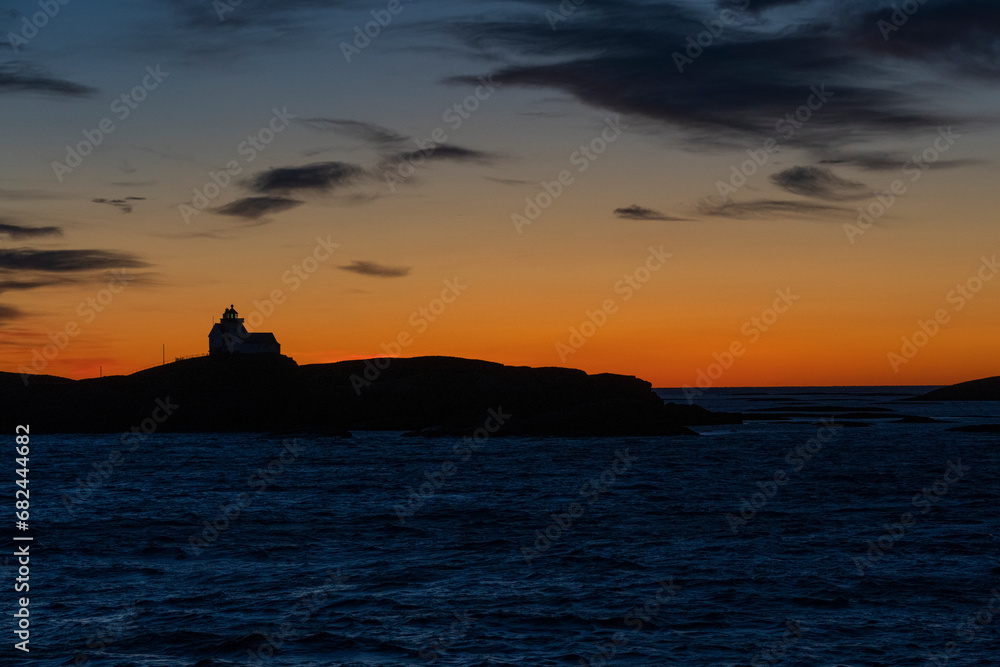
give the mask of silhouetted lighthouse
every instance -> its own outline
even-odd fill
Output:
[[[240,317],[232,304],[223,314],[222,318],[213,327],[209,334],[209,353],[214,354],[280,354],[280,345],[273,334],[269,332],[253,333],[248,332],[244,326],[244,319]]]

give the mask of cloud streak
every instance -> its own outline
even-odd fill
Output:
[[[292,209],[304,203],[302,201],[284,197],[272,196],[261,196],[259,197],[250,197],[239,199],[213,210],[217,214],[242,218],[248,220],[258,220],[268,214],[277,213]]]
[[[820,160],[818,164],[831,165],[852,166],[867,171],[897,171],[903,169],[905,165],[914,159],[913,155],[900,152],[867,152],[849,151],[828,153]],[[973,159],[955,159],[949,160],[939,159],[934,165],[935,170],[965,167],[979,165],[981,161]]]
[[[493,156],[489,153],[452,144],[440,144],[428,149],[403,152],[396,153],[391,159],[411,161],[423,158],[430,160],[475,161],[486,161]]]
[[[13,240],[19,240],[37,238],[51,236],[60,236],[64,233],[60,227],[50,226],[39,227],[20,225],[4,221],[0,218],[0,235],[4,235]]]
[[[837,213],[842,213],[850,210],[842,207],[803,201],[778,200],[770,199],[759,199],[739,202],[729,201],[720,203],[707,201],[702,201],[698,207],[700,213],[709,216],[743,219],[775,217],[808,217],[825,216]]]
[[[132,196],[121,199],[111,199],[97,198],[90,200],[94,203],[98,203],[110,205],[118,209],[123,213],[131,213],[133,210],[133,205],[129,202],[134,201],[142,201],[146,199],[143,197],[137,197]]]
[[[351,264],[337,267],[338,269],[366,276],[385,278],[398,278],[408,276],[411,270],[410,267],[396,267],[379,264],[371,261],[352,261]]]
[[[371,123],[348,119],[334,119],[319,117],[305,118],[300,122],[314,129],[333,132],[361,140],[367,143],[378,145],[390,145],[405,141],[408,137],[387,128]]]
[[[23,291],[56,285],[74,281],[59,277],[54,277],[50,278],[35,278],[27,280],[0,280],[0,293],[8,291]]]
[[[358,165],[341,162],[323,162],[310,164],[299,167],[284,167],[272,169],[256,174],[250,182],[251,190],[261,194],[284,194],[296,191],[307,190],[323,192],[353,184],[364,175],[364,170]]]
[[[5,323],[20,318],[24,317],[24,312],[12,306],[0,304],[0,323]]]
[[[15,93],[34,92],[69,97],[83,97],[91,95],[97,92],[94,88],[49,76],[38,70],[22,63],[12,62],[0,63],[0,93]]]
[[[23,249],[0,249],[0,270],[51,272],[55,273],[74,272],[108,269],[136,268],[150,266],[133,255],[127,253],[99,250],[38,250],[25,248]]]
[[[428,149],[409,151],[399,151],[385,156],[372,175],[381,178],[387,177],[391,178],[393,173],[406,177],[416,168],[428,162],[488,163],[496,156],[492,153],[471,149],[452,144],[439,144]]]
[[[796,166],[772,175],[769,179],[776,185],[793,194],[831,201],[843,201],[866,197],[867,190],[864,184],[859,182],[846,180],[836,175],[828,168],[813,166]]]
[[[431,162],[485,163],[493,159],[495,154],[452,144],[439,144],[426,149],[410,150],[385,150],[387,146],[396,145],[396,139],[389,140],[386,133],[391,131],[355,121],[337,121],[350,124],[351,131],[360,136],[375,135],[369,138],[379,149],[381,159],[374,168],[365,168],[358,164],[336,161],[313,163],[300,166],[289,166],[270,169],[256,174],[245,183],[246,187],[258,194],[274,197],[280,195],[335,192],[353,189],[348,198],[357,202],[369,201],[379,198],[379,194],[363,193],[365,186],[383,182],[397,174],[405,182],[419,166]]]
[[[620,219],[633,220],[660,221],[683,221],[687,219],[669,216],[657,210],[633,204],[629,206],[615,209],[613,214]]]
[[[190,30],[228,35],[235,31],[266,28],[281,32],[293,29],[304,29],[315,22],[315,11],[356,6],[352,0],[243,0],[239,2],[216,3],[199,0],[168,0],[178,23]]]

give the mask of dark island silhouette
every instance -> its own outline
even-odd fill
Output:
[[[491,362],[448,357],[382,358],[300,366],[281,354],[218,354],[177,361],[128,375],[78,380],[0,372],[0,395],[5,429],[29,422],[42,433],[121,433],[146,422],[160,432],[268,432],[346,434],[351,430],[392,430],[427,436],[469,435],[482,427],[497,435],[582,436],[695,435],[686,426],[741,422],[740,416],[713,412],[691,405],[665,404],[646,381],[630,376],[607,374],[590,375],[574,369],[514,367]]]
[[[920,396],[908,399],[918,401],[1000,401],[1000,376],[986,378],[964,382],[934,390]],[[982,433],[991,434],[1000,433],[1000,424],[994,423],[987,423],[954,427],[947,430],[954,432],[969,433]]]
[[[936,389],[920,396],[909,399],[920,401],[996,401],[1000,400],[1000,375],[961,383]]]

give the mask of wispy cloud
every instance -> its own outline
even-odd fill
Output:
[[[12,240],[18,240],[36,238],[50,236],[60,236],[63,232],[60,227],[50,226],[38,227],[21,225],[8,222],[0,217],[0,235],[5,235]]]
[[[284,167],[272,169],[256,174],[250,182],[251,189],[261,194],[286,193],[302,190],[325,191],[355,183],[365,172],[359,165],[341,162],[322,162],[296,167]]]
[[[81,97],[88,96],[97,92],[95,88],[46,75],[43,71],[20,62],[0,63],[0,93],[9,93],[32,92],[72,97]]]
[[[486,161],[494,156],[490,153],[451,144],[441,144],[425,150],[407,151],[396,153],[389,160],[405,160],[409,161],[422,158],[430,160],[453,161]]]
[[[408,165],[412,167],[429,162],[456,162],[463,163],[467,162],[485,164],[496,158],[495,154],[452,144],[440,144],[423,150],[403,151],[398,151],[386,154],[381,161],[374,172],[375,177],[383,176],[387,173],[396,171]]]
[[[840,201],[861,198],[866,196],[867,190],[863,183],[844,179],[836,175],[829,168],[813,166],[795,166],[770,176],[770,180],[776,185],[793,194],[833,201]]]
[[[119,187],[146,187],[154,185],[156,181],[116,181],[109,184]]]
[[[408,137],[393,130],[371,123],[348,119],[335,119],[319,117],[305,118],[301,122],[309,127],[319,130],[330,131],[377,145],[390,145],[405,141]]]
[[[179,24],[189,29],[227,35],[244,30],[268,29],[286,32],[295,28],[304,29],[316,23],[316,11],[356,6],[356,0],[243,0],[239,2],[216,3],[199,0],[168,0]]]
[[[698,205],[699,212],[705,215],[741,219],[769,217],[792,217],[803,216],[808,217],[825,216],[836,213],[840,213],[850,210],[842,207],[803,201],[798,201],[763,199],[758,200],[717,202],[704,200]]]
[[[919,2],[919,10],[907,19],[903,26],[894,22],[894,14],[900,11],[900,5],[888,3],[855,3],[862,10],[852,15],[848,12],[847,29],[854,28],[856,42],[873,54],[889,54],[894,58],[906,60],[935,68],[943,68],[960,77],[979,77],[993,80],[1000,76],[1000,52],[997,48],[997,41],[1000,36],[1000,6],[992,0],[951,0],[946,2]]]
[[[133,210],[133,205],[129,202],[134,201],[142,201],[146,199],[143,197],[137,197],[132,196],[121,199],[110,199],[98,198],[92,199],[92,203],[99,203],[113,206],[118,209],[123,213],[131,213]]]
[[[495,15],[489,19],[453,22],[446,27],[476,54],[505,63],[491,72],[494,80],[507,86],[562,91],[584,104],[650,121],[649,126],[680,130],[683,140],[701,145],[740,146],[775,134],[777,123],[804,105],[815,88],[829,91],[820,111],[813,107],[809,121],[798,125],[787,145],[830,147],[917,135],[965,118],[962,104],[941,104],[942,91],[922,85],[899,60],[922,66],[935,56],[943,62],[966,63],[970,71],[957,76],[976,76],[970,70],[1000,71],[1000,53],[994,48],[1000,35],[1000,4],[983,0],[963,0],[923,7],[887,45],[875,24],[878,17],[892,15],[892,8],[868,11],[873,2],[804,2],[787,22],[778,10],[761,17],[741,12],[708,46],[698,49],[695,58],[678,66],[677,54],[685,55],[689,38],[705,31],[705,22],[718,18],[718,9],[704,3],[623,1],[583,3],[555,30],[545,21],[529,21],[518,15]],[[481,71],[448,80],[471,86]],[[767,7],[793,4],[771,1]]]
[[[24,317],[24,313],[15,307],[3,304],[0,304],[0,323],[5,323]]]
[[[811,0],[753,0],[746,9],[754,13],[762,13],[777,7],[783,7],[792,5],[803,4]],[[732,9],[734,3],[730,0],[718,0],[717,4],[720,9]]]
[[[99,250],[38,250],[27,248],[20,249],[0,249],[0,270],[55,272],[74,272],[107,269],[117,269],[145,267],[149,265],[135,256],[127,253]]]
[[[688,219],[669,216],[657,210],[632,204],[634,205],[615,209],[613,214],[621,219],[634,220],[659,221],[684,221]]]
[[[339,269],[367,276],[386,278],[397,278],[407,276],[410,272],[410,267],[396,267],[379,264],[371,261],[353,261],[351,264],[337,267]]]
[[[223,206],[212,210],[217,214],[237,217],[249,220],[258,220],[266,215],[285,211],[298,206],[305,202],[289,198],[277,196],[260,196],[239,199]]]
[[[840,152],[826,152],[818,164],[828,165],[849,166],[868,171],[900,171],[914,159],[911,153],[895,152],[838,151]],[[981,161],[973,159],[940,159],[934,163],[935,170],[966,167],[981,164]]]
[[[484,177],[488,180],[505,185],[512,186],[519,186],[531,184],[531,181],[524,180],[520,179],[504,178],[488,177]]]
[[[42,278],[35,278],[27,280],[21,280],[17,279],[9,280],[0,279],[0,293],[8,291],[23,291],[47,287],[74,281],[69,281],[61,277],[46,277]]]

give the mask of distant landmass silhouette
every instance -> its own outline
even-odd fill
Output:
[[[664,404],[647,382],[632,376],[587,373],[575,369],[514,367],[491,362],[448,357],[384,358],[302,366],[281,354],[255,355],[215,354],[204,357],[176,361],[129,375],[77,380],[48,376],[27,376],[27,386],[19,373],[0,373],[0,399],[3,403],[2,427],[12,431],[16,424],[31,423],[32,433],[122,433],[136,427],[148,432],[294,432],[346,435],[352,430],[400,430],[423,436],[470,435],[484,429],[492,435],[592,436],[696,435],[686,426],[742,422],[739,415],[711,412],[695,405]]]
[[[908,400],[933,401],[1000,401],[1000,376],[964,382],[934,390]]]

